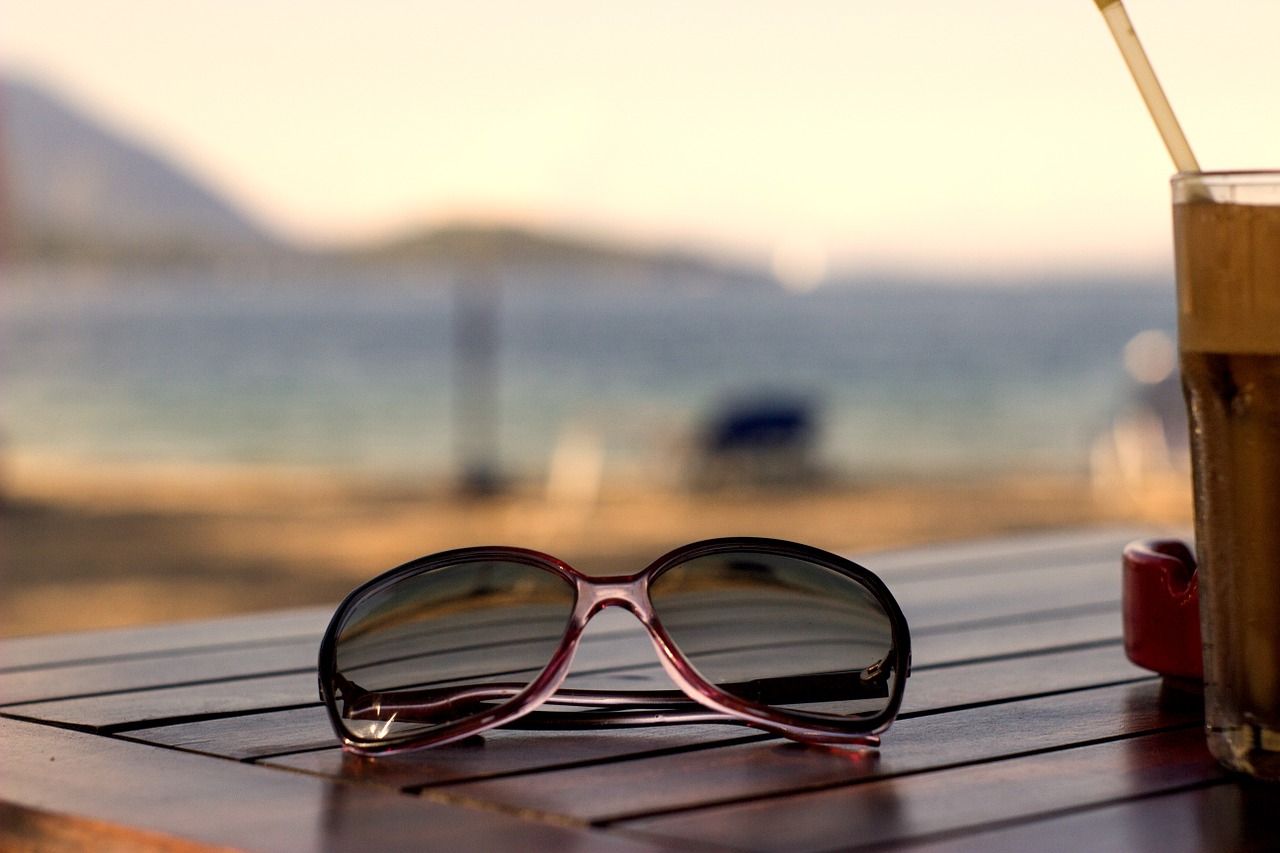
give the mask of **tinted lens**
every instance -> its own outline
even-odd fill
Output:
[[[394,742],[484,713],[505,703],[535,680],[551,660],[566,628],[574,604],[574,589],[567,579],[535,565],[514,560],[460,562],[407,575],[388,585],[375,588],[353,603],[338,627],[335,649],[335,692],[339,714],[348,733],[357,740]]]
[[[859,580],[811,560],[759,551],[739,551],[697,556],[664,572],[654,580],[649,593],[659,620],[681,652],[706,681],[743,700],[801,714],[875,717],[888,708],[898,673],[892,670],[893,623],[876,594]]]

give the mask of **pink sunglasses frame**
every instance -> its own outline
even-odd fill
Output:
[[[416,559],[391,570],[358,587],[339,605],[322,639],[318,663],[319,691],[333,727],[346,750],[363,755],[383,755],[443,745],[520,721],[523,728],[588,728],[685,723],[736,723],[769,731],[801,742],[876,747],[900,709],[910,666],[910,636],[905,616],[885,584],[872,572],[852,561],[816,548],[784,540],[748,537],[703,540],[673,550],[634,575],[592,577],[549,555],[527,549],[499,546],[458,549]],[[348,614],[365,599],[418,574],[484,560],[501,560],[534,566],[565,579],[574,589],[574,604],[558,646],[541,672],[526,686],[500,705],[425,732],[415,732],[396,739],[362,740],[350,735],[338,706],[343,679],[336,667],[337,636]],[[874,716],[842,717],[780,710],[741,699],[704,680],[663,628],[649,597],[649,584],[664,572],[694,558],[736,551],[792,558],[819,566],[855,580],[874,595],[891,621],[892,646],[885,658],[868,670],[868,677],[894,677],[885,708]],[[647,630],[664,670],[681,692],[671,691],[600,691],[561,689],[586,624],[597,612],[614,605],[630,611]],[[617,706],[631,711],[556,715],[549,725],[522,719],[553,698],[557,705]],[[690,709],[672,709],[673,700],[697,703]]]

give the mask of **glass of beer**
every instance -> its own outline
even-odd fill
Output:
[[[1210,751],[1226,766],[1262,779],[1280,780],[1280,172],[1237,172],[1233,173],[1181,173],[1173,179],[1174,225],[1179,312],[1178,335],[1182,374],[1191,427],[1197,560],[1199,564],[1205,679],[1206,729]]]

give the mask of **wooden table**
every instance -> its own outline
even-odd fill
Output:
[[[934,850],[1125,850],[1280,849],[1280,787],[1242,782],[1221,772],[1203,747],[1197,703],[1126,660],[1121,644],[1119,557],[1123,543],[1147,531],[1087,530],[916,549],[859,557],[890,584],[911,622],[915,664],[902,714],[877,752],[799,746],[746,728],[708,725],[568,733],[502,731],[410,757],[370,761],[347,756],[337,746],[317,697],[314,658],[329,610],[297,611],[142,629],[17,639],[0,643],[0,848],[185,850],[210,847],[255,850],[842,850],[889,847]]]

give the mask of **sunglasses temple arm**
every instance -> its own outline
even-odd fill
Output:
[[[527,686],[520,683],[491,683],[473,686],[366,692],[348,682],[344,715],[351,719],[386,719],[391,717],[408,722],[433,722],[469,714],[517,696]],[[722,683],[718,689],[758,704],[779,705],[841,700],[883,698],[889,695],[888,670],[878,662],[865,670],[853,670]],[[725,715],[705,710],[681,690],[622,691],[606,690],[599,691],[567,688],[556,691],[546,702],[558,705],[638,710],[648,708],[655,712],[640,711],[636,720],[654,718],[653,722],[723,720]],[[606,710],[594,712],[534,712],[539,719],[613,719],[613,725],[644,725],[644,722],[621,722],[632,715]]]
[[[701,724],[705,723],[742,724],[742,720],[736,717],[708,709],[684,697],[685,707],[663,707],[645,710],[631,706],[624,710],[595,710],[564,712],[537,710],[506,724],[506,728],[525,730],[560,731],[657,726],[672,724]]]
[[[758,704],[777,705],[884,698],[889,695],[889,669],[882,660],[864,670],[851,670],[718,683],[719,690]],[[570,705],[648,707],[693,704],[694,700],[680,690],[626,691],[598,691],[563,689],[554,694],[548,703]]]
[[[655,726],[673,724],[716,724],[751,725],[740,718],[696,706],[691,708],[647,711],[618,711],[549,712],[536,710],[518,719],[505,724],[504,728],[531,731],[564,731]],[[817,743],[837,743],[878,748],[881,742],[879,734],[863,733],[842,734],[838,733],[827,733],[812,740]]]

